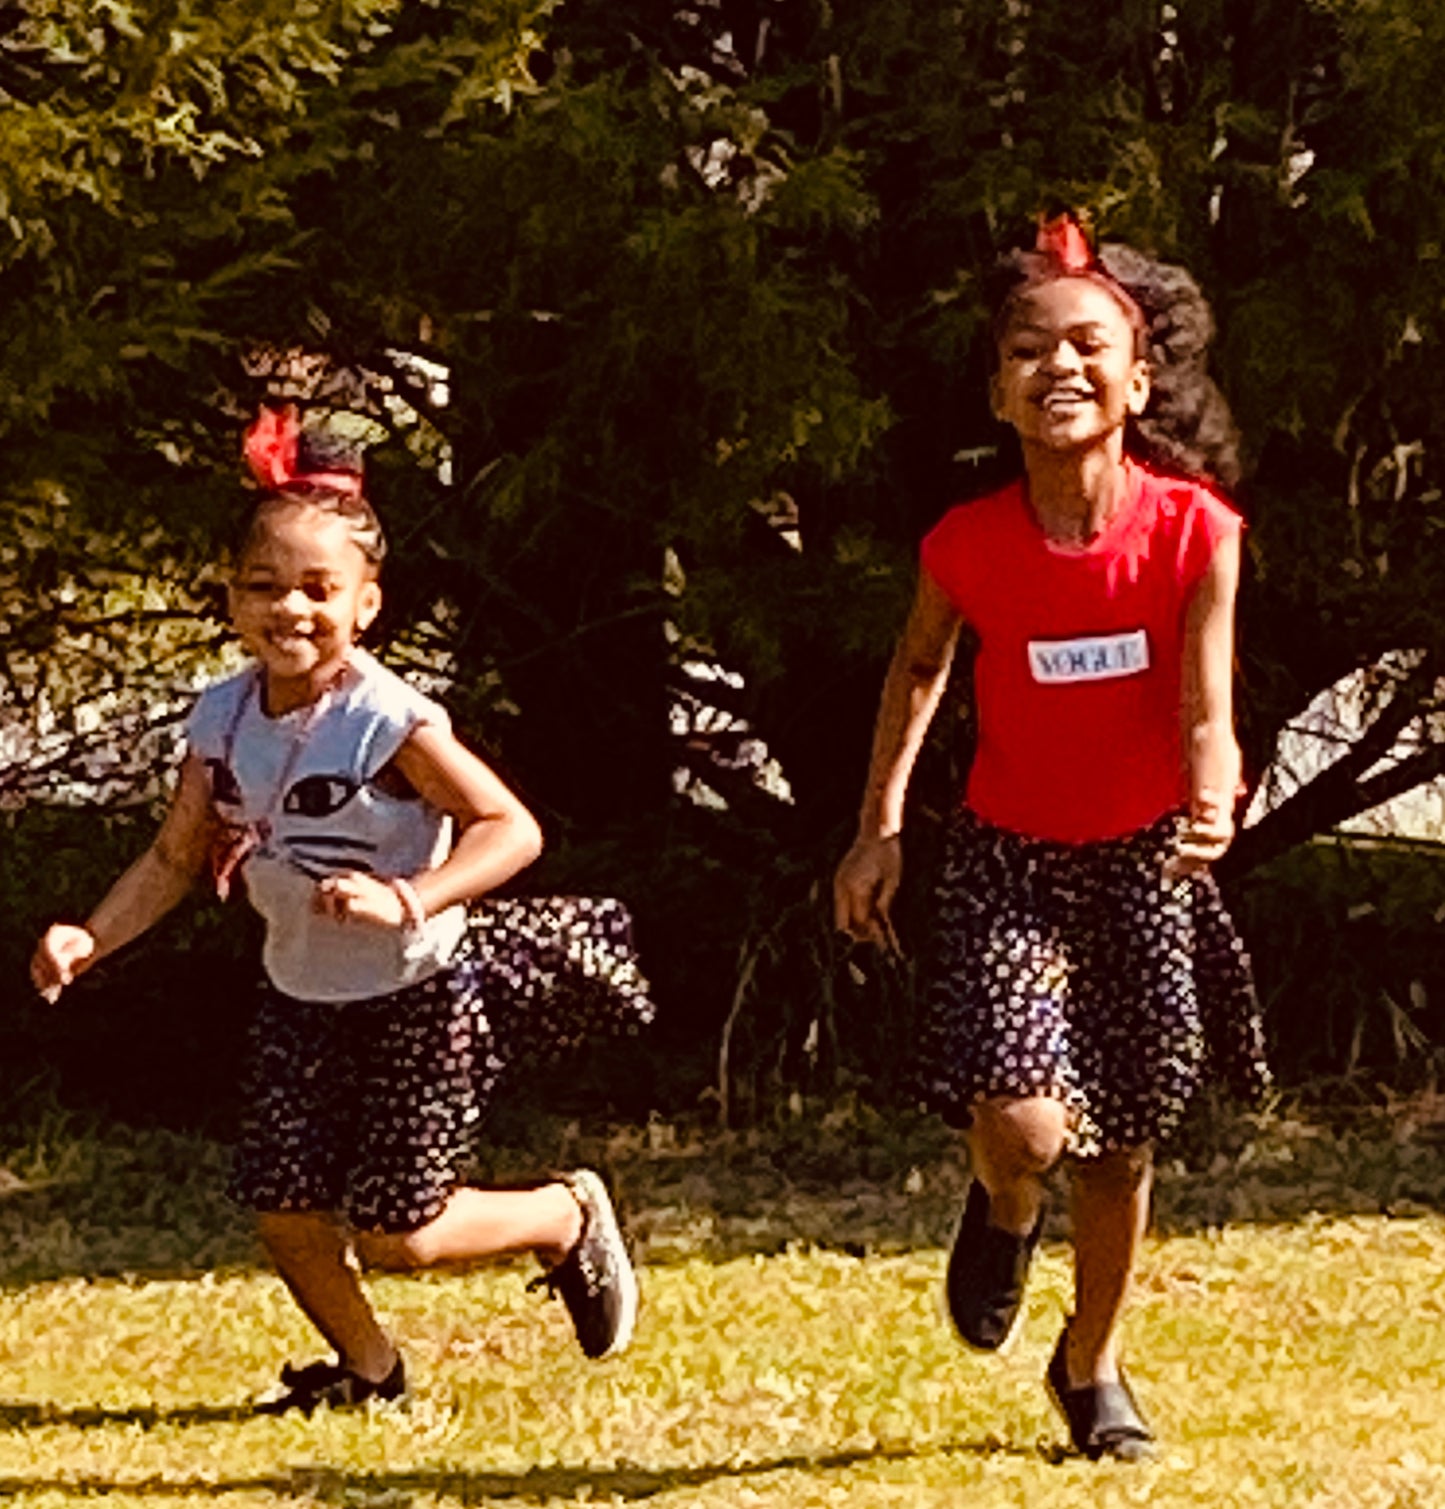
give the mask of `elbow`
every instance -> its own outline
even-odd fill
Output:
[[[158,841],[148,850],[148,858],[168,892],[182,895],[193,886],[207,859],[208,850],[198,844],[184,848]]]
[[[899,658],[896,669],[910,689],[928,691],[949,671],[951,656],[915,653]]]
[[[543,852],[543,839],[540,827],[530,812],[520,805],[509,805],[498,810],[475,816],[463,826],[459,846],[465,849],[469,860],[474,860],[490,873],[496,872],[489,884],[498,883],[498,878],[508,878],[533,863]]]
[[[525,867],[535,862],[541,855],[544,849],[544,841],[541,828],[530,812],[523,811],[514,820],[515,827],[514,836],[519,868]]]

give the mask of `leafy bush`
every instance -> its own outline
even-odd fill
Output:
[[[4,814],[0,861],[0,977],[6,981],[7,1009],[0,1016],[0,1103],[5,1121],[23,1122],[37,1096],[143,1123],[181,1124],[224,1132],[235,1109],[237,1052],[255,972],[255,932],[238,905],[226,914],[213,902],[184,906],[160,927],[77,983],[54,1008],[43,1003],[28,985],[28,954],[50,921],[84,919],[108,885],[139,853],[152,837],[156,817],[146,808],[107,812],[89,808],[34,807]]]
[[[860,986],[828,930],[826,886],[857,798],[881,672],[910,587],[917,537],[950,501],[983,488],[1001,463],[986,394],[981,283],[1002,242],[1054,198],[1092,212],[1098,230],[1188,263],[1217,306],[1219,370],[1252,462],[1242,725],[1254,769],[1266,762],[1281,729],[1342,675],[1407,650],[1415,671],[1328,779],[1311,781],[1235,849],[1241,871],[1373,804],[1386,785],[1440,774],[1445,411],[1431,396],[1443,342],[1445,14],[1436,0],[1096,6],[1086,27],[1064,1],[682,6],[639,0],[297,7],[132,4],[121,12],[63,0],[15,8],[0,53],[0,196],[10,217],[0,248],[0,707],[95,724],[117,685],[165,700],[212,654],[215,543],[235,525],[238,433],[261,397],[289,395],[366,414],[381,432],[368,471],[396,547],[386,575],[388,633],[439,627],[460,727],[520,780],[554,841],[537,883],[614,891],[632,904],[664,1014],[647,1047],[580,1065],[567,1093],[683,1105],[710,1087],[748,1115],[851,1071],[894,1093],[912,997],[866,963]],[[207,1115],[246,978],[245,941],[202,909],[117,963],[53,1017],[25,1007],[6,1028],[90,1094],[154,1111],[190,1100]],[[1302,910],[1243,893],[1284,1067],[1389,1061],[1440,999],[1418,938],[1335,913],[1285,877]],[[84,909],[126,844],[97,836],[45,846],[69,819],[26,812],[6,834],[4,966],[16,981],[40,911]],[[668,725],[688,655],[738,674],[725,706],[780,762],[795,796],[789,806],[726,774]],[[922,947],[929,829],[918,836],[903,924]],[[672,779],[703,763],[729,808],[689,811]],[[1408,725],[1426,733],[1404,769],[1371,774]],[[0,796],[34,797],[0,744]],[[155,762],[141,758],[126,799],[151,791]],[[1348,965],[1314,967],[1364,934]],[[1386,942],[1410,968],[1368,962]],[[919,806],[945,811],[957,780]]]
[[[1251,950],[1277,1072],[1287,1080],[1366,1069],[1404,1080],[1425,1078],[1445,1061],[1445,858],[1442,847],[1336,838],[1301,846],[1252,874],[1235,899],[1236,918]]]

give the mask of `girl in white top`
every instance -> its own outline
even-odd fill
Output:
[[[628,945],[625,914],[607,902],[542,903],[499,903],[481,929],[468,929],[467,906],[534,861],[543,844],[537,822],[499,776],[454,737],[445,713],[357,646],[379,609],[383,535],[350,458],[317,459],[291,411],[265,414],[247,437],[247,457],[268,490],[254,512],[229,584],[231,621],[252,663],[202,693],[187,727],[188,748],[169,810],[152,845],[116,882],[84,925],[52,925],[32,958],[32,981],[48,999],[168,913],[210,863],[222,894],[236,876],[266,923],[265,979],[254,1032],[247,1112],[231,1192],[258,1213],[260,1235],[282,1277],[337,1357],[283,1372],[284,1392],[262,1407],[274,1411],[397,1397],[405,1389],[403,1362],[369,1305],[350,1257],[389,1270],[459,1262],[531,1249],[545,1265],[545,1283],[568,1303],[584,1352],[601,1357],[625,1346],[634,1324],[638,1289],[604,1185],[587,1169],[520,1191],[465,1186],[466,1144],[513,1049],[502,992],[526,998],[527,1032],[575,1042],[578,1024],[556,1020],[582,1000],[597,1027],[601,1000],[615,1024],[645,1021],[652,1012]]]

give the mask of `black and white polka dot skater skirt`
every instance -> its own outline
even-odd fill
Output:
[[[917,1082],[922,1097],[954,1125],[968,1125],[972,1106],[982,1098],[1048,1096],[1061,1100],[1069,1114],[1069,1151],[1082,1158],[1163,1139],[1177,1126],[1193,1093],[1206,1082],[1221,1083],[1242,1100],[1253,1101],[1269,1084],[1260,1019],[1248,959],[1209,874],[1169,882],[1162,872],[1181,821],[1175,813],[1128,837],[1084,844],[1061,844],[996,828],[964,809],[952,823],[936,899],[935,928],[919,1043]]]

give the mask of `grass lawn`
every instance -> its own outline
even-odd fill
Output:
[[[585,1503],[680,1506],[1162,1506],[1445,1506],[1445,1166],[1435,1121],[1331,1132],[1278,1118],[1226,1136],[1201,1168],[1167,1167],[1127,1336],[1134,1382],[1165,1443],[1159,1463],[1098,1467],[1070,1456],[1039,1381],[1069,1294],[1066,1246],[1053,1239],[1041,1251],[1022,1337],[1002,1359],[965,1353],[938,1316],[944,1242],[964,1175],[939,1128],[847,1113],[757,1137],[691,1141],[664,1127],[590,1137],[568,1126],[525,1157],[602,1162],[623,1194],[643,1258],[644,1313],[633,1348],[621,1359],[590,1365],[575,1351],[561,1306],[524,1291],[529,1269],[519,1264],[468,1276],[377,1280],[373,1289],[408,1357],[415,1392],[409,1410],[318,1414],[313,1420],[252,1418],[244,1405],[285,1360],[317,1350],[276,1280],[257,1268],[245,1227],[219,1198],[220,1153],[207,1145],[154,1133],[78,1138],[52,1127],[3,1160],[0,1175],[0,1497],[20,1505],[69,1505],[104,1494],[112,1504],[398,1505]]]

